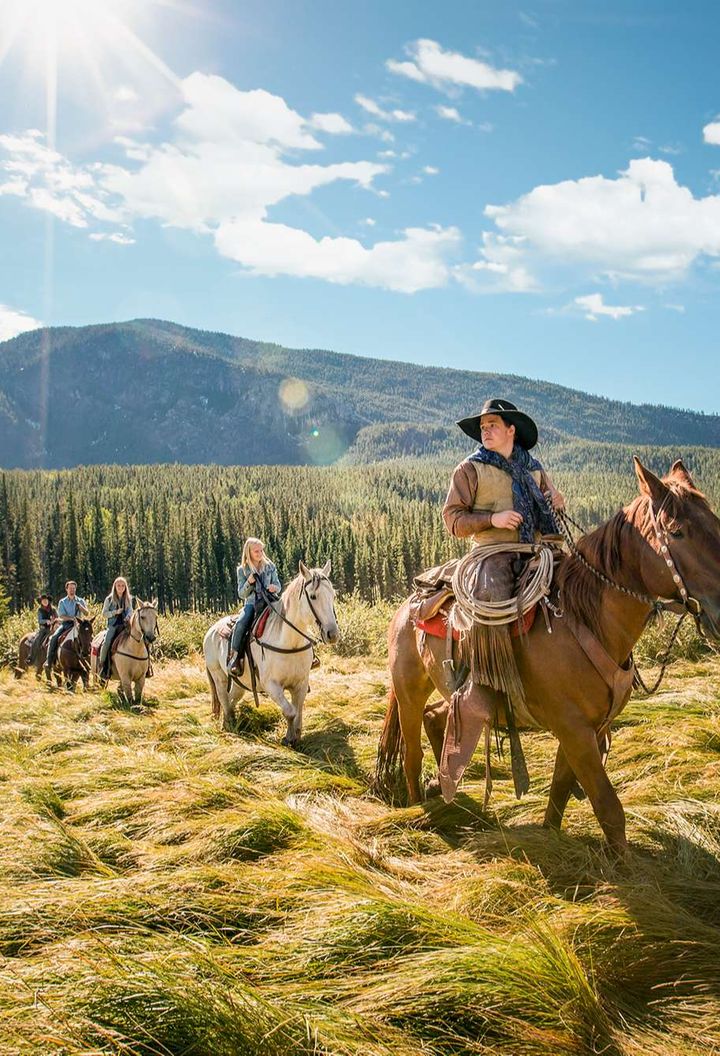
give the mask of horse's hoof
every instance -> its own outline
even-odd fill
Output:
[[[441,794],[441,788],[439,778],[436,777],[428,781],[425,790],[425,798],[430,799],[439,797]]]
[[[281,742],[283,746],[287,747],[294,750],[298,748],[299,743],[299,739],[291,739],[286,736],[283,737]]]

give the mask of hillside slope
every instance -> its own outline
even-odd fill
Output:
[[[510,375],[451,370],[315,350],[296,350],[154,320],[136,320],[132,322],[29,332],[0,345],[0,464],[7,467],[65,467],[79,464],[172,462],[237,464],[332,463],[348,452],[354,462],[407,454],[434,454],[455,447],[454,419],[475,410],[488,395],[502,394],[524,407],[555,434],[630,444],[668,444],[720,446],[720,416],[646,405],[637,406],[588,395],[565,387]],[[299,379],[305,384],[287,387],[287,379]],[[430,441],[423,443],[423,430],[429,429]]]

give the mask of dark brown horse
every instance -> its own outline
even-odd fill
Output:
[[[75,690],[78,680],[82,679],[84,690],[89,690],[89,684],[91,648],[93,635],[93,619],[77,619],[76,635],[69,635],[61,644],[57,654],[57,658],[53,673],[58,686],[65,684],[66,688]]]
[[[624,705],[631,690],[615,701],[608,683],[588,657],[570,624],[581,638],[589,628],[616,666],[628,668],[632,650],[652,613],[655,599],[666,599],[676,611],[689,610],[706,638],[720,640],[720,523],[680,460],[661,481],[634,459],[641,493],[631,504],[577,544],[584,561],[574,556],[565,556],[556,572],[552,597],[565,616],[552,619],[552,635],[539,617],[526,637],[515,640],[514,650],[526,697],[527,713],[525,727],[552,731],[559,743],[544,824],[558,829],[576,779],[587,794],[609,844],[620,852],[626,847],[624,810],[605,771],[600,748],[611,722]],[[410,619],[407,600],[396,613],[389,628],[390,697],[379,748],[378,774],[389,776],[393,761],[402,755],[410,802],[421,802],[421,734],[423,723],[439,763],[451,690],[444,672],[445,642],[419,634]],[[489,709],[497,708],[501,726],[505,723],[504,697],[484,688]],[[425,705],[434,689],[445,699],[426,711]],[[616,588],[599,578],[587,565],[612,581]]]
[[[15,677],[20,678],[30,667],[30,656],[34,637],[38,632],[37,630],[26,633],[20,640],[18,647],[18,658],[14,670]],[[47,653],[47,645],[50,635],[48,634],[37,653],[32,665],[35,671],[36,678],[41,679],[42,675],[42,671]]]

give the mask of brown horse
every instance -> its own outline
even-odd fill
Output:
[[[14,670],[15,678],[21,678],[26,671],[30,669],[30,655],[34,637],[39,632],[36,630],[25,633],[18,643],[18,658]],[[50,635],[49,633],[42,644],[32,665],[35,671],[35,676],[39,681],[42,677],[42,671],[47,653],[47,645]]]
[[[56,662],[53,672],[58,686],[64,683],[66,688],[74,690],[78,681],[82,679],[84,690],[89,690],[90,659],[94,617],[90,619],[77,619],[74,633],[70,633],[62,642],[58,651]]]
[[[526,637],[516,639],[513,648],[525,692],[527,711],[523,727],[550,730],[559,742],[544,825],[558,829],[577,778],[589,799],[610,846],[621,852],[626,848],[624,810],[604,769],[601,748],[611,723],[630,697],[629,684],[619,700],[579,642],[589,629],[610,657],[610,670],[631,667],[631,652],[661,598],[675,611],[689,610],[705,637],[720,640],[720,523],[680,460],[661,481],[634,459],[641,495],[597,530],[581,539],[577,547],[583,559],[567,555],[556,570],[552,597],[561,616],[552,618],[552,635],[539,617]],[[396,759],[402,755],[410,802],[421,802],[421,732],[424,725],[439,764],[451,690],[444,672],[445,642],[421,635],[411,622],[407,600],[394,615],[389,631],[390,696],[378,753],[378,779],[389,777]],[[483,687],[489,709],[497,708],[500,725],[505,725],[504,697]],[[445,700],[425,711],[425,703],[435,688]]]

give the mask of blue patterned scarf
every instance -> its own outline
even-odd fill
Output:
[[[508,473],[512,479],[513,509],[522,515],[523,519],[519,529],[519,542],[534,542],[535,530],[543,534],[555,534],[558,530],[555,520],[548,508],[547,502],[530,472],[542,470],[541,464],[530,455],[528,451],[516,443],[509,460],[496,452],[489,451],[482,444],[475,453],[470,456],[470,460],[489,465]]]

